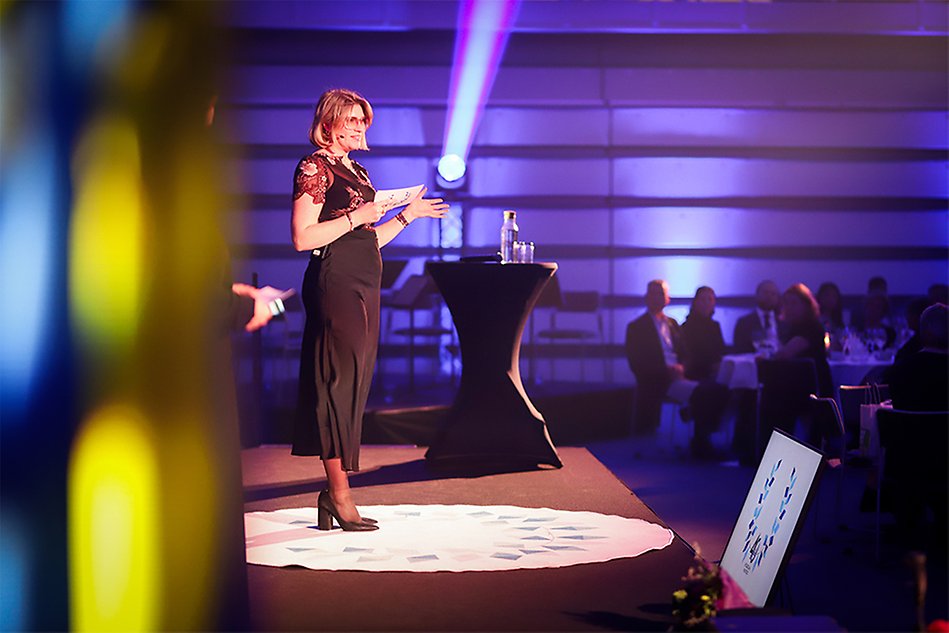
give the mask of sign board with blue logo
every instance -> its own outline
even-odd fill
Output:
[[[769,441],[735,526],[723,553],[721,565],[742,588],[751,602],[758,607],[765,606],[775,587],[776,581],[793,549],[793,544],[811,499],[823,461],[823,453],[778,430],[774,430]]]

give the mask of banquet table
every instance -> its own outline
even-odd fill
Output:
[[[892,365],[892,359],[882,359],[870,356],[859,358],[838,358],[830,357],[829,362],[835,388],[844,385],[860,385],[867,374],[873,370]]]
[[[756,360],[756,354],[743,354],[725,355],[721,360],[717,381],[731,389],[758,389],[758,382]]]
[[[756,354],[736,354],[724,356],[721,362],[717,381],[722,384],[732,389],[758,389],[758,380],[756,358]],[[892,364],[892,360],[885,360],[870,356],[862,358],[829,359],[829,363],[835,388],[841,385],[852,385],[859,384],[867,373],[874,369]]]

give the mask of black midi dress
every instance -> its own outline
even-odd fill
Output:
[[[311,253],[302,288],[306,317],[301,352],[299,389],[292,448],[293,455],[317,455],[324,459],[339,458],[345,471],[358,471],[362,422],[377,355],[379,330],[380,292],[382,262],[374,226],[362,224],[326,246]],[[294,180],[294,200],[305,194],[312,196],[315,204],[323,204],[319,222],[335,219],[374,199],[375,191],[364,168],[353,161],[352,171],[339,160],[322,152],[316,152],[301,160],[297,167]]]

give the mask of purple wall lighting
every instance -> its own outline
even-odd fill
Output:
[[[239,162],[247,176],[234,184],[252,204],[247,242],[234,249],[236,275],[248,280],[252,271],[273,284],[296,285],[304,264],[285,242],[288,175],[307,147],[302,136],[320,90],[340,84],[362,91],[378,110],[369,138],[373,151],[360,158],[379,188],[436,182],[451,200],[459,232],[414,229],[386,248],[384,257],[408,261],[403,276],[422,272],[426,259],[494,253],[501,210],[516,209],[522,237],[535,242],[537,261],[558,261],[560,286],[566,291],[599,291],[610,351],[617,361],[613,379],[630,379],[621,350],[627,322],[640,314],[646,281],[660,276],[670,281],[676,310],[683,311],[698,285],[713,286],[720,299],[718,316],[729,341],[734,320],[753,305],[754,287],[765,276],[785,286],[800,280],[815,289],[822,281],[835,280],[854,310],[859,310],[870,274],[886,275],[896,308],[946,276],[947,229],[946,2],[782,2],[559,0],[368,0],[356,15],[331,0],[244,1],[228,18],[243,46],[228,68],[240,88],[225,104],[241,135],[233,143],[247,152]],[[403,340],[383,335],[383,346],[398,356]],[[449,154],[439,176],[432,163]],[[558,380],[571,374],[561,358]]]

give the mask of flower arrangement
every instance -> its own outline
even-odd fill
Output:
[[[723,583],[719,566],[708,562],[702,557],[698,545],[696,545],[694,563],[683,578],[684,586],[672,593],[673,616],[677,619],[673,630],[715,630],[711,620],[716,614],[716,604],[723,593]]]

